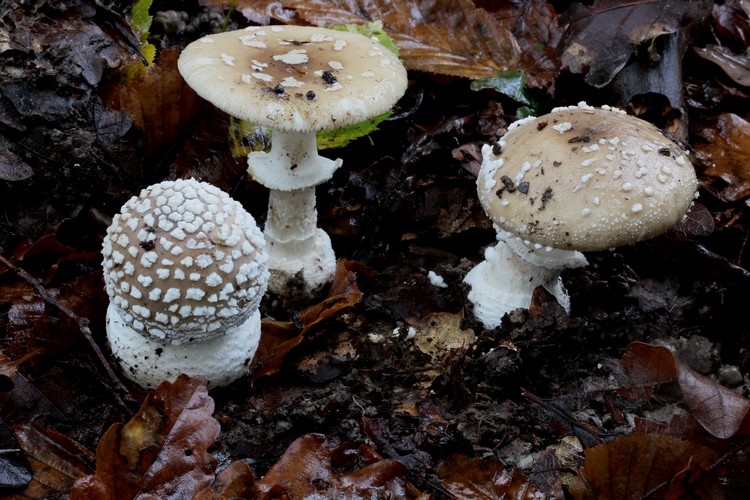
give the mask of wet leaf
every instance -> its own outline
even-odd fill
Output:
[[[490,459],[471,459],[462,455],[454,455],[440,463],[437,467],[437,474],[443,483],[443,487],[457,499],[503,498],[526,499],[539,499],[547,497],[534,488],[517,468],[511,474],[499,461]]]
[[[708,143],[695,143],[694,147],[700,159],[708,166],[703,173],[707,176],[724,180],[724,185],[718,187],[720,197],[726,201],[736,201],[744,199],[750,196],[750,123],[739,116],[731,113],[723,113],[718,118],[714,126],[704,125],[700,133]]]
[[[575,73],[584,73],[586,82],[595,87],[602,87],[608,84],[626,64],[640,44],[646,45],[661,35],[677,33],[682,29],[687,19],[699,17],[705,2],[691,0],[622,2],[618,0],[596,0],[590,7],[577,2],[571,6],[560,23],[569,25],[563,40],[564,51],[561,57],[562,63]]]
[[[301,311],[295,321],[284,322],[273,320],[263,320],[262,325],[262,334],[260,344],[253,360],[252,377],[256,378],[274,373],[278,370],[288,352],[302,342],[306,333],[312,328],[342,309],[353,306],[361,300],[362,295],[356,283],[356,272],[365,270],[364,266],[352,261],[338,260],[335,274],[326,299]]]
[[[746,87],[750,87],[750,61],[748,57],[748,53],[742,54],[736,54],[726,47],[710,44],[705,47],[697,47],[693,49],[700,57],[717,65],[736,83]]]
[[[670,484],[679,482],[678,477],[695,460],[712,461],[716,458],[711,450],[674,437],[658,434],[624,436],[584,451],[586,463],[578,472],[578,477],[568,486],[575,499],[616,498],[665,498],[671,491]],[[691,479],[695,484],[690,484],[691,493],[710,491],[720,491],[715,477],[697,476]],[[721,496],[704,496],[701,498],[721,498]],[[691,494],[680,498],[695,498]]]
[[[124,112],[132,119],[135,127],[144,133],[144,154],[148,157],[159,153],[163,154],[173,146],[185,133],[199,107],[201,102],[195,93],[186,84],[177,69],[178,50],[164,49],[159,54],[157,61],[146,69],[140,71],[125,85],[116,84],[109,88],[104,100],[107,105]]]
[[[630,385],[621,392],[631,397],[641,398],[650,397],[655,386],[668,382],[677,382],[682,392],[691,413],[710,434],[721,439],[726,439],[735,435],[743,423],[750,408],[750,400],[723,386],[714,380],[695,371],[685,365],[677,358],[675,353],[666,347],[633,342],[628,347],[621,362],[626,368],[630,377]]]
[[[227,466],[216,478],[214,482],[208,487],[198,492],[193,496],[193,500],[221,500],[239,498],[258,498],[259,492],[251,468],[247,463],[240,461],[236,461]]]
[[[495,76],[475,81],[471,83],[471,89],[476,91],[488,88],[492,88],[520,103],[528,105],[531,103],[525,93],[526,73],[521,68],[507,71]]]
[[[431,3],[413,0],[374,0],[362,3],[351,0],[285,0],[278,2],[286,8],[294,9],[297,15],[306,22],[319,26],[331,26],[351,23],[360,24],[375,20],[381,21],[399,49],[399,55],[408,69],[471,78],[485,78],[517,66],[519,55],[518,45],[512,34],[484,9],[476,8],[471,0],[438,0]],[[251,8],[247,0],[237,2],[237,9]]]
[[[258,488],[262,495],[282,496],[288,498],[308,498],[315,495],[321,498],[337,497],[382,498],[414,498],[413,491],[406,482],[406,467],[393,459],[384,459],[367,446],[357,447],[351,443],[346,443],[332,450],[328,450],[325,436],[318,434],[307,434],[292,443],[281,458],[275,463],[258,483]],[[344,474],[335,471],[350,470]]]
[[[20,488],[24,487],[30,483],[33,476],[33,472],[13,433],[8,427],[2,419],[0,419],[0,488]]]
[[[91,453],[82,446],[61,433],[32,424],[25,425],[16,428],[16,434],[23,450],[33,470],[33,479],[21,493],[23,497],[37,499],[48,498],[54,495],[67,495],[76,480],[92,473],[91,465],[94,459]]]
[[[102,437],[97,447],[96,473],[77,481],[72,492],[72,499],[99,498],[132,498],[141,495],[163,498],[188,497],[213,482],[216,460],[207,450],[219,435],[220,425],[212,416],[215,402],[208,394],[205,382],[182,375],[173,383],[165,382],[146,397],[138,413],[126,424],[114,424]]]

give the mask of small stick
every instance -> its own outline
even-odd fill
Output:
[[[23,269],[17,266],[0,254],[0,264],[4,265],[12,272],[35,288],[39,296],[47,303],[55,307],[78,325],[79,329],[86,339],[93,350],[97,358],[108,374],[116,390],[114,396],[120,406],[130,411],[130,409],[119,396],[118,391],[127,394],[127,390],[121,382],[99,348],[98,344],[94,340],[89,325],[91,320],[80,316],[51,295],[40,281]]]

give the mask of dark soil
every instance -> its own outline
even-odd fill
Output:
[[[633,401],[614,391],[629,382],[619,359],[633,340],[674,347],[687,365],[748,395],[747,374],[750,331],[744,309],[750,298],[750,275],[746,270],[747,208],[743,201],[729,203],[701,185],[701,204],[687,222],[663,236],[625,248],[587,255],[589,265],[562,275],[573,302],[569,316],[541,289],[528,310],[514,311],[489,332],[474,319],[463,278],[496,237],[475,196],[475,168],[466,151],[497,138],[515,115],[518,103],[494,91],[472,92],[464,79],[412,73],[409,89],[393,117],[372,134],[326,156],[344,158],[344,166],[318,190],[319,225],[331,234],[338,257],[360,263],[355,280],[364,297],[310,331],[273,375],[245,379],[212,392],[222,432],[213,450],[223,464],[246,458],[260,478],[294,440],[309,432],[323,433],[333,445],[347,441],[371,443],[381,454],[406,464],[412,484],[436,498],[447,497],[435,473],[437,463],[455,453],[497,459],[508,467],[521,469],[542,492],[562,494],[560,479],[582,462],[582,454],[568,464],[553,456],[565,436],[575,436],[584,448],[629,432],[635,415],[663,421],[686,410],[678,393],[666,391],[655,400]],[[0,156],[6,148],[15,173],[30,166],[34,176],[0,183],[0,250],[90,320],[94,338],[107,354],[103,325],[106,301],[98,273],[98,248],[110,218],[124,201],[151,182],[190,175],[216,183],[240,201],[263,224],[266,199],[264,190],[247,179],[242,160],[232,158],[225,133],[230,119],[206,105],[181,139],[143,160],[144,137],[124,114],[104,107],[100,95],[112,72],[130,57],[132,37],[122,31],[124,7],[80,2],[6,2],[0,12],[9,43],[0,38]],[[2,354],[11,360],[39,348],[39,355],[22,365],[13,390],[4,394],[1,417],[9,426],[32,422],[60,431],[92,451],[108,425],[128,419],[145,393],[129,385],[124,409],[112,396],[111,382],[75,324],[50,305],[30,312],[40,300],[20,296],[2,301]],[[617,101],[611,89],[591,90],[576,77],[563,74],[547,97],[558,106],[592,98],[599,104]],[[155,30],[155,41],[173,48],[208,32],[221,16],[189,3],[190,28],[179,37]],[[265,318],[290,321],[303,306],[268,295],[261,308]],[[733,101],[705,99],[689,109],[696,128]],[[90,29],[87,52],[64,45],[65,37],[80,36],[81,18]],[[21,281],[14,273],[4,272],[0,278],[10,291]],[[430,270],[443,278],[447,286],[439,287],[428,278]],[[714,230],[706,231],[701,216],[707,216]],[[718,88],[704,77],[700,80],[714,92]],[[157,11],[175,7],[159,1]],[[52,235],[58,243],[37,243]],[[24,45],[24,36],[40,44]]]

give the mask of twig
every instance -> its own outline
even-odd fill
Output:
[[[127,394],[127,390],[121,382],[100,349],[98,345],[94,340],[89,324],[91,320],[80,316],[50,294],[39,280],[23,269],[17,266],[0,254],[0,264],[4,265],[12,272],[32,286],[40,297],[47,303],[55,307],[74,322],[78,325],[79,329],[86,339],[109,376],[116,390],[113,395],[120,406],[129,411],[131,410],[119,396],[120,392]]]

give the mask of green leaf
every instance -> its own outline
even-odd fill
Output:
[[[495,76],[473,81],[470,86],[472,90],[476,91],[489,88],[493,89],[509,97],[522,104],[529,105],[533,104],[526,93],[526,72],[522,69],[513,69],[501,73]]]
[[[332,27],[332,29],[349,32],[358,33],[368,37],[375,37],[382,45],[390,50],[398,56],[399,50],[391,38],[383,29],[383,24],[381,20],[376,20],[370,22],[361,24],[353,23],[338,25]]]
[[[142,43],[144,43],[149,33],[153,18],[149,12],[152,5],[152,0],[138,0],[132,7],[130,19],[131,26],[140,34]]]
[[[376,130],[381,122],[390,116],[392,112],[388,111],[369,120],[342,127],[337,129],[319,132],[317,135],[317,146],[319,150],[344,147],[350,142],[361,137],[369,134]]]

